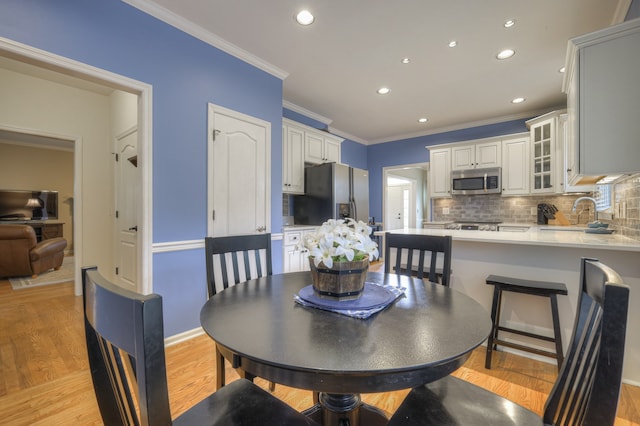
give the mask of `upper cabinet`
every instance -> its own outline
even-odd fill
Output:
[[[498,140],[489,142],[468,144],[470,145],[455,146],[451,150],[451,157],[452,159],[451,170],[464,170],[478,168],[500,167],[501,163],[501,142]]]
[[[283,172],[282,187],[284,193],[304,194],[304,137],[305,133],[303,129],[294,125],[285,123],[283,126],[283,163],[282,168]]]
[[[329,162],[333,162],[340,163],[341,142],[344,140],[322,131],[311,132],[309,131],[305,133],[305,162],[309,163],[318,164]]]
[[[502,140],[502,195],[528,195],[530,190],[530,138],[528,133],[522,133]]]
[[[284,193],[304,194],[304,171],[305,163],[318,164],[326,162],[332,162],[341,163],[341,143],[343,139],[322,131],[285,118],[283,118],[283,144],[282,189]]]
[[[430,169],[429,173],[430,191],[430,196],[434,198],[437,197],[451,197],[450,187],[451,183],[451,148],[439,148],[437,149],[429,149],[430,155]]]
[[[569,163],[571,183],[593,183],[602,176],[633,173],[640,171],[640,144],[637,139],[640,134],[640,121],[638,113],[640,109],[640,18],[570,40],[567,56],[566,74],[563,89],[567,94],[569,136],[571,146]]]
[[[558,192],[557,171],[554,167],[556,162],[556,149],[557,137],[556,130],[558,113],[550,113],[525,122],[530,130],[531,157],[531,183],[530,187],[531,193],[549,193]]]

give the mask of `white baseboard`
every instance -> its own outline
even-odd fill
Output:
[[[169,337],[165,339],[164,344],[165,342],[165,347],[169,347],[189,340],[204,334],[202,327],[199,327],[194,329],[183,332]]]

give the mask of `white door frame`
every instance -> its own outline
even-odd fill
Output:
[[[141,176],[141,204],[139,232],[140,236],[138,282],[138,291],[147,294],[153,292],[152,277],[152,142],[152,86],[148,84],[51,53],[0,36],[0,55],[45,69],[54,71],[134,94],[138,96],[138,111],[139,149]],[[62,138],[74,140],[76,144],[74,152],[74,220],[76,224],[74,235],[74,255],[76,259],[75,282],[75,294],[80,295],[82,290],[80,266],[83,266],[82,227],[82,142],[80,137],[67,137]]]
[[[382,220],[386,230],[387,217],[386,219],[387,187],[387,179],[390,175],[394,175],[394,171],[410,168],[419,168],[427,170],[429,164],[427,161],[422,163],[417,163],[395,166],[383,167],[382,180],[382,197],[383,201],[382,212],[383,215]],[[416,221],[415,209],[416,191],[415,182],[412,186],[412,190],[411,199],[413,200],[412,219],[409,220]],[[427,208],[423,212],[423,219],[429,217],[430,217],[430,204],[427,204]],[[428,194],[426,194],[427,198]]]

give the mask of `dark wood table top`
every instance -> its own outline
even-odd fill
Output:
[[[224,356],[251,374],[293,387],[331,393],[368,393],[410,388],[442,378],[462,365],[472,351],[486,339],[491,329],[490,316],[480,304],[460,292],[413,278],[393,274],[369,273],[367,281],[404,286],[406,293],[386,309],[365,320],[302,306],[294,302],[294,295],[303,287],[311,283],[310,272],[297,272],[270,276],[245,282],[218,293],[207,301],[201,312],[201,325],[216,342]]]

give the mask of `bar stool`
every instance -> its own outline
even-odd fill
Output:
[[[491,368],[492,353],[498,345],[504,346],[556,359],[559,371],[564,359],[560,325],[557,302],[557,295],[568,295],[565,283],[539,281],[493,275],[489,275],[486,280],[486,284],[494,286],[494,290],[491,316],[493,327],[488,339],[485,366],[487,370]],[[550,298],[554,337],[550,337],[511,328],[500,326],[500,314],[503,291],[515,292]],[[498,336],[499,331],[503,331],[555,343],[556,351],[552,352],[502,340]]]

